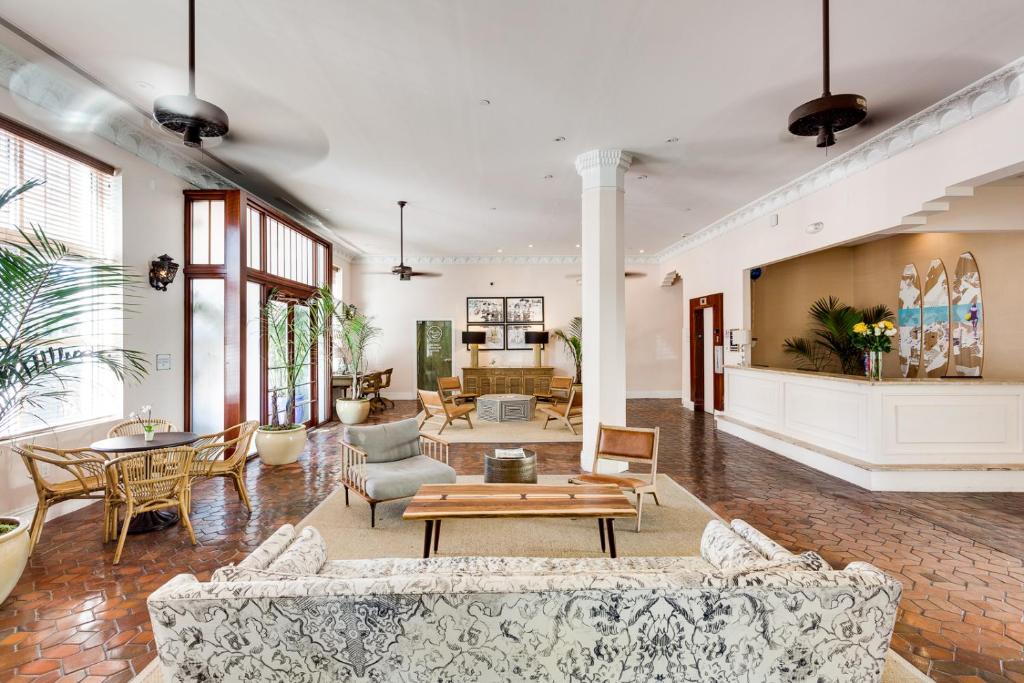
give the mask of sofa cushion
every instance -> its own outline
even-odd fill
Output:
[[[754,547],[764,558],[772,561],[785,559],[794,556],[791,552],[741,519],[734,519],[731,523],[731,529]]]
[[[281,574],[292,574],[302,576],[315,575],[320,571],[327,559],[326,546],[319,532],[314,527],[306,527],[299,534],[292,544],[275,560],[267,567],[268,571]]]
[[[294,526],[290,524],[284,524],[237,565],[240,567],[250,569],[265,569],[292,543],[296,535]]]
[[[413,496],[422,484],[445,484],[456,483],[456,471],[446,464],[427,456],[417,455],[396,461],[371,463],[366,465],[363,471],[365,478],[365,490],[367,495],[374,500],[388,500]]]
[[[719,520],[711,520],[707,525],[701,539],[701,555],[708,562],[719,569],[728,570],[740,569],[765,562],[765,558],[752,546],[723,522]]]
[[[421,454],[418,423],[415,417],[401,421],[371,426],[347,427],[343,438],[345,442],[365,452],[369,463],[381,463],[399,461],[416,456]]]

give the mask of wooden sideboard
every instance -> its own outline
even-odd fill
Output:
[[[551,367],[489,367],[463,368],[463,391],[480,395],[510,393],[531,395],[537,392],[545,392],[549,390],[551,378],[555,369]]]

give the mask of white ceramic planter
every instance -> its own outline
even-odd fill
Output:
[[[291,430],[265,430],[262,426],[258,429],[255,438],[257,452],[263,464],[275,466],[295,463],[306,445],[306,430],[305,426],[300,425]]]
[[[360,424],[366,420],[370,411],[370,404],[368,399],[338,399],[336,402],[336,409],[339,419],[343,424],[350,425]]]
[[[18,528],[8,533],[0,535],[0,604],[6,599],[21,577],[29,556],[29,526],[20,520],[8,517],[0,517],[0,521],[7,523],[17,524]]]

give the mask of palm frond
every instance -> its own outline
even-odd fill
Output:
[[[575,381],[578,383],[582,382],[582,346],[583,326],[582,317],[578,316],[571,319],[565,330],[561,330],[557,329],[553,331],[554,336],[565,345],[567,352],[574,362],[576,374]]]
[[[865,308],[859,310],[860,319],[858,322],[862,321],[870,325],[887,320],[892,321],[896,318],[894,312],[882,303],[877,305]]]
[[[786,338],[783,344],[784,351],[793,356],[798,368],[804,370],[821,371],[825,369],[831,361],[832,355],[830,351],[811,340],[802,337]]]

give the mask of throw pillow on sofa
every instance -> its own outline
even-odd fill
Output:
[[[790,557],[794,554],[749,524],[741,519],[734,519],[731,523],[731,528],[758,551],[764,558],[775,561]]]
[[[701,539],[701,556],[709,563],[719,569],[726,570],[740,569],[765,562],[765,558],[750,544],[723,522],[719,520],[712,520],[707,524]]]
[[[291,545],[274,560],[266,569],[271,572],[282,574],[291,574],[303,576],[316,575],[327,560],[326,546],[319,532],[314,527],[306,527],[298,536]]]

